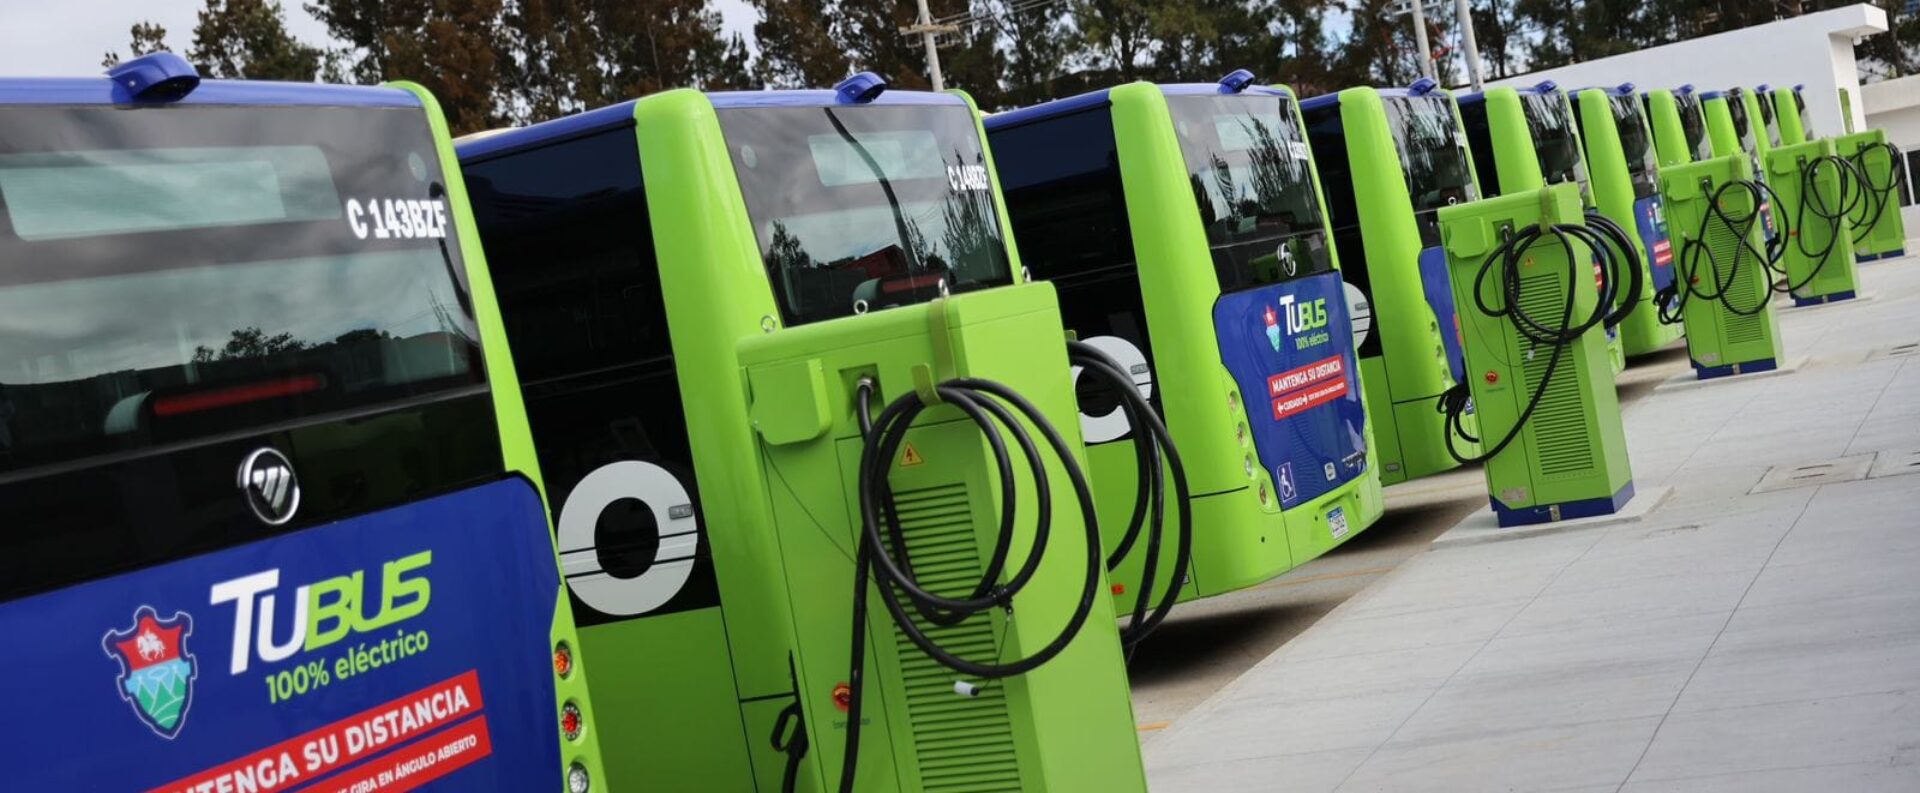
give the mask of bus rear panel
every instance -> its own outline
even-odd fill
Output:
[[[13,730],[0,765],[9,787],[283,791],[325,780],[323,788],[550,790],[571,764],[588,781],[595,772],[586,709],[538,484],[502,442],[522,420],[497,409],[479,327],[493,316],[490,296],[467,281],[463,194],[446,184],[446,140],[430,101],[404,90],[207,82],[186,102],[130,105],[109,80],[0,81],[0,369],[0,508],[13,522],[0,539],[0,658],[16,707],[85,724],[82,744],[67,729]]]

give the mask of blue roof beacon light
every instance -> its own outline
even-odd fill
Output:
[[[1537,93],[1546,94],[1554,92],[1558,90],[1558,86],[1556,82],[1552,80],[1543,80],[1535,85],[1534,89]]]
[[[1223,93],[1237,94],[1242,92],[1254,82],[1255,78],[1254,73],[1246,69],[1237,69],[1221,78],[1219,84]]]
[[[1430,93],[1440,86],[1434,78],[1423,77],[1416,80],[1406,88],[1409,95],[1414,96],[1424,96]]]
[[[1769,93],[1771,89],[1769,84],[1764,83],[1756,86],[1756,91],[1761,94]]]
[[[1618,95],[1629,96],[1634,94],[1636,87],[1634,83],[1626,82],[1621,84],[1615,89]]]
[[[1694,93],[1694,88],[1693,84],[1690,83],[1679,86],[1674,92],[1677,94],[1682,95],[1690,95]]]
[[[861,72],[842,81],[834,86],[834,90],[840,102],[850,104],[863,104],[871,102],[882,94],[888,87],[885,80],[873,72]]]
[[[185,59],[171,52],[161,51],[142,56],[119,64],[108,70],[107,74],[119,89],[125,90],[133,101],[170,102],[184,98],[200,84],[201,78],[196,69]]]

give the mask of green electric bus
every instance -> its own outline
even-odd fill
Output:
[[[1657,89],[1645,92],[1642,96],[1653,139],[1658,164],[1661,168],[1701,161],[1712,157],[1712,144],[1703,112],[1701,100],[1690,83],[1673,90]]]
[[[893,90],[865,73],[829,91],[713,92],[674,90],[459,145],[517,360],[537,451],[550,477],[559,543],[587,654],[596,661],[602,739],[623,749],[606,760],[617,789],[725,791],[863,789],[1143,790],[1144,780],[1098,530],[1085,481],[1067,340],[1052,287],[1023,276],[974,106],[964,96]],[[1025,398],[980,396],[988,379]],[[1035,446],[1059,454],[1042,468]]]
[[[1637,242],[1646,267],[1644,282],[1648,310],[1632,310],[1618,326],[1626,356],[1639,356],[1665,347],[1682,335],[1681,327],[1659,322],[1660,302],[1650,295],[1673,284],[1674,253],[1659,191],[1659,169],[1644,106],[1632,83],[1610,88],[1588,88],[1569,93],[1576,125],[1580,132],[1596,209],[1629,233],[1629,237]],[[1625,299],[1627,290],[1617,291],[1618,299]]]
[[[1779,145],[1794,145],[1806,142],[1815,138],[1802,92],[1804,85],[1796,85],[1790,88],[1785,87],[1774,89],[1766,98],[1773,106],[1775,123],[1779,138]]]
[[[1760,103],[1752,91],[1737,86],[1722,92],[1709,91],[1701,94],[1702,115],[1706,122],[1712,157],[1719,157],[1742,153],[1748,157],[1755,180],[1765,181],[1764,161],[1772,147],[1758,128],[1755,120],[1760,118]],[[1770,201],[1763,199],[1760,210],[1765,236],[1771,242],[1777,239],[1777,230]]]
[[[0,508],[12,521],[0,543],[0,669],[21,712],[73,719],[79,730],[11,729],[0,773],[12,789],[251,790],[388,787],[399,773],[407,788],[454,791],[605,790],[594,711],[546,517],[539,474],[496,305],[440,109],[424,89],[206,80],[171,52],[125,61],[101,79],[0,79],[0,386]]]
[[[1478,199],[1479,187],[1453,98],[1432,80],[1423,79],[1404,89],[1353,88],[1300,102],[1312,152],[1324,188],[1335,249],[1341,252],[1343,278],[1358,292],[1352,302],[1369,305],[1370,326],[1357,342],[1364,398],[1376,441],[1374,457],[1383,483],[1394,483],[1458,467],[1446,441],[1447,425],[1437,400],[1465,376],[1460,330],[1435,213],[1442,207]],[[1471,453],[1470,441],[1453,446]]]
[[[1024,265],[1058,289],[1066,327],[1129,366],[1139,390],[1162,412],[1185,460],[1198,534],[1185,593],[1206,597],[1259,583],[1323,553],[1373,523],[1383,511],[1352,341],[1365,331],[1365,300],[1348,303],[1297,104],[1289,89],[1253,85],[1253,74],[1241,69],[1215,84],[1129,84],[992,116],[984,120]],[[1081,423],[1111,544],[1117,545],[1132,501],[1135,433],[1111,396],[1083,386]],[[1114,575],[1122,609],[1130,607],[1138,562]]]
[[[1507,195],[1562,183],[1576,183],[1585,211],[1594,212],[1593,196],[1577,125],[1565,94],[1550,80],[1525,88],[1497,87],[1457,97],[1474,165],[1488,196]],[[1616,375],[1625,369],[1625,346],[1618,328],[1611,323],[1605,327],[1610,364]],[[1627,240],[1633,247],[1625,253],[1628,261],[1643,262],[1645,258],[1637,244]],[[1597,257],[1594,262],[1597,276],[1601,263]],[[1621,238],[1631,237],[1619,229]]]

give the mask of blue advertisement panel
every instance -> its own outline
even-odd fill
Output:
[[[549,638],[559,582],[541,501],[529,482],[516,478],[0,605],[0,664],[17,718],[6,731],[0,774],[9,790],[101,789],[185,793],[248,791],[550,790],[558,784],[560,763]]]
[[[1659,195],[1637,199],[1634,205],[1635,225],[1647,254],[1652,290],[1665,289],[1674,282],[1673,262],[1674,254],[1668,228],[1664,218],[1663,206]]]
[[[1462,330],[1457,315],[1444,247],[1436,246],[1423,249],[1419,257],[1419,267],[1424,294],[1438,321],[1445,346],[1451,373],[1455,382],[1464,382],[1465,370]]]
[[[1223,360],[1245,399],[1249,423],[1258,459],[1273,475],[1283,508],[1310,501],[1363,474],[1366,464],[1365,419],[1352,332],[1343,283],[1337,271],[1223,295],[1215,304],[1214,320]]]

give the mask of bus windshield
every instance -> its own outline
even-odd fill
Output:
[[[1796,89],[1793,93],[1798,115],[1804,135],[1807,139],[1812,139],[1814,136],[1808,112],[1807,105],[1801,92]]]
[[[445,393],[485,390],[476,332],[431,132],[418,109],[349,107],[181,107],[148,112],[72,106],[0,106],[0,283],[0,481],[26,469],[258,430]]]
[[[1010,267],[983,148],[972,113],[962,105],[941,106],[783,107],[722,108],[717,113],[776,298],[786,324],[797,325],[895,306],[924,302],[939,296],[1012,283]]]
[[[1609,97],[1611,109],[1636,198],[1646,198],[1654,195],[1658,188],[1658,169],[1656,155],[1648,130],[1641,101],[1631,95],[1615,95]]]
[[[1307,140],[1295,117],[1293,101],[1280,95],[1245,94],[1230,96],[1172,96],[1167,99],[1222,291],[1230,291],[1330,270],[1332,266],[1313,179]]]
[[[1393,134],[1415,213],[1424,212],[1478,199],[1465,141],[1452,110],[1451,99],[1443,95],[1382,97],[1389,128]]]
[[[1522,93],[1522,107],[1531,135],[1543,177],[1548,185],[1569,182],[1578,183],[1583,194],[1587,191],[1588,177],[1578,138],[1567,102],[1560,93]]]
[[[1704,161],[1712,158],[1711,143],[1707,133],[1701,103],[1697,96],[1689,93],[1675,93],[1674,97],[1688,146],[1694,153],[1694,161]]]

